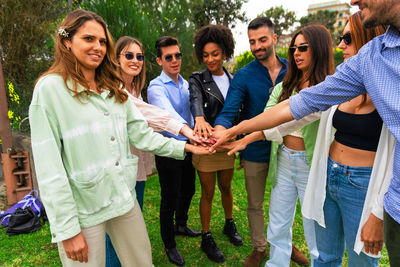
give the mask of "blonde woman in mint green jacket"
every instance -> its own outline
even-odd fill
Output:
[[[52,67],[37,81],[29,111],[34,161],[42,200],[48,215],[53,242],[57,242],[63,266],[79,266],[83,262],[88,262],[87,266],[105,266],[105,232],[110,235],[123,266],[152,266],[151,248],[142,214],[136,200],[135,189],[137,166],[137,157],[130,154],[129,143],[141,150],[150,151],[163,156],[182,159],[186,151],[197,153],[205,153],[206,149],[163,137],[149,128],[144,118],[122,89],[122,81],[117,71],[113,42],[103,19],[93,12],[77,10],[70,13],[61,24],[56,37],[55,52],[55,61]]]

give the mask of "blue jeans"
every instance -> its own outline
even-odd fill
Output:
[[[269,212],[269,222],[267,232],[267,239],[270,244],[270,258],[265,265],[267,267],[272,267],[289,266],[292,252],[292,226],[295,214],[297,199],[299,198],[302,205],[309,174],[309,166],[307,156],[305,151],[298,151],[290,149],[283,145],[281,145],[278,151],[278,162],[276,180],[276,185],[272,188],[271,193]],[[313,220],[308,219],[303,217],[303,227],[305,236],[312,260],[318,258],[318,253],[316,244],[314,224]]]
[[[121,265],[117,255],[111,241],[110,237],[106,233],[106,267],[121,267]],[[140,206],[141,210],[143,210],[143,202],[144,192],[146,181],[138,181],[135,186],[136,196],[138,202]]]
[[[314,266],[342,266],[342,262],[345,246],[347,247],[348,259],[348,266],[378,266],[379,259],[368,256],[362,252],[358,255],[354,250],[354,246],[370,178],[372,167],[355,167],[343,165],[334,161],[329,157],[327,172],[326,197],[324,204],[324,215],[326,228],[321,227],[318,223],[315,222],[315,227],[317,244],[319,255],[318,259],[314,261]]]
[[[135,189],[136,193],[136,197],[142,211],[143,211],[143,206],[144,192],[146,181],[137,181],[136,184]]]

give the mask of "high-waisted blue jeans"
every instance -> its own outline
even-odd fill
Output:
[[[266,263],[265,267],[286,267],[290,265],[292,249],[292,226],[295,214],[297,199],[299,198],[302,205],[309,174],[309,166],[307,156],[305,151],[299,151],[290,149],[283,145],[281,145],[278,151],[278,165],[276,179],[276,185],[272,188],[270,201],[269,214],[269,221],[267,233],[267,239],[270,244],[270,258]],[[305,236],[312,260],[318,257],[318,253],[316,245],[314,224],[313,220],[308,219],[303,217],[303,226]]]
[[[378,266],[379,259],[368,256],[362,252],[358,255],[354,250],[354,246],[370,178],[372,167],[356,167],[343,165],[334,161],[329,157],[327,172],[326,197],[324,204],[325,229],[315,222],[315,226],[317,245],[319,255],[318,259],[314,262],[314,266],[342,266],[342,262],[345,246],[347,247],[348,259],[348,266]]]

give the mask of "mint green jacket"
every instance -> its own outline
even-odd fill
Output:
[[[79,233],[81,229],[99,224],[110,219],[124,214],[133,208],[136,197],[135,190],[138,158],[130,153],[129,142],[138,149],[153,152],[157,155],[179,159],[183,159],[185,142],[166,138],[149,128],[144,118],[131,100],[123,104],[116,102],[115,97],[109,97],[110,90],[105,90],[100,94],[96,93],[80,101],[67,89],[61,76],[53,74],[40,78],[35,87],[33,97],[29,110],[29,116],[31,127],[32,146],[35,166],[41,197],[49,219],[53,242],[58,242],[72,237]],[[85,90],[82,86],[78,86],[77,91]],[[68,82],[69,87],[72,88],[72,83]]]
[[[304,141],[307,156],[308,160],[309,166],[311,166],[314,149],[319,125],[319,120],[311,123],[301,128],[302,134]],[[279,143],[272,141],[269,166],[268,177],[274,187],[276,183],[277,162]],[[265,110],[270,108],[277,104],[283,89],[282,83],[277,84],[273,90],[266,105]],[[292,95],[297,94],[295,90]]]

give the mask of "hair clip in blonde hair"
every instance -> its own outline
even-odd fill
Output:
[[[58,30],[58,34],[66,38],[69,36],[68,32],[63,28],[59,28]]]

